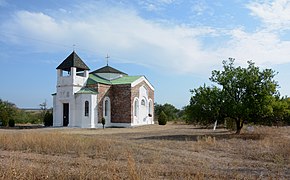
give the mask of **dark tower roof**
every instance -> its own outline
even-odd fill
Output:
[[[66,71],[70,71],[71,66],[72,67],[76,67],[76,71],[90,70],[89,68],[81,59],[76,53],[77,52],[73,51],[56,69],[61,69]]]
[[[125,73],[118,70],[107,65],[108,66],[105,66],[90,73],[90,74],[101,73],[111,73],[118,74],[129,75]]]

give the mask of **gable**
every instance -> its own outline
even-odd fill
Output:
[[[147,79],[145,76],[142,76],[136,80],[135,81],[131,83],[131,87],[134,87],[139,84],[143,82],[143,81],[154,91],[155,90],[153,86],[151,84]]]

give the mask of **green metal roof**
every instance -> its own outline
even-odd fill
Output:
[[[90,74],[87,82],[88,85],[99,83],[106,84],[111,84],[110,81],[109,81],[98,76],[93,74]]]
[[[117,79],[112,80],[110,81],[102,78],[94,74],[90,74],[88,79],[87,84],[90,85],[98,83],[105,84],[117,85],[122,84],[130,84],[132,83],[141,77],[143,76],[124,76]]]
[[[83,88],[76,93],[78,94],[98,94],[98,93],[95,89],[84,87],[86,88]]]
[[[125,76],[111,81],[112,83],[112,84],[118,85],[116,84],[130,84],[132,83],[141,77],[143,76]]]

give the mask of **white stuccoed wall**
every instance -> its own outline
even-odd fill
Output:
[[[154,116],[150,117],[148,116],[149,112],[149,101],[152,99],[148,99],[148,93],[147,89],[143,86],[142,85],[139,89],[139,97],[136,97],[132,105],[134,110],[133,111],[133,121],[131,124],[131,126],[135,126],[149,124],[154,124],[153,117]],[[134,108],[134,103],[137,98],[138,100],[138,109],[137,116],[138,117],[134,116],[135,106]],[[143,99],[145,101],[145,105],[141,105]]]
[[[97,126],[98,121],[97,101],[97,94],[76,94],[76,99],[75,119],[75,123],[74,127],[91,128],[96,128]],[[89,103],[89,115],[87,116],[85,116],[85,102],[88,101]]]
[[[75,95],[75,93],[79,91],[84,85],[88,78],[88,71],[84,71],[84,77],[76,75],[76,68],[72,66],[71,70],[71,74],[68,76],[63,76],[63,71],[59,69],[57,71],[57,93],[53,98],[54,102],[53,103],[54,107],[53,108],[54,110],[53,115],[53,126],[63,126],[63,103],[69,103],[69,122],[68,126],[73,127],[81,127],[79,121],[76,117],[80,110],[82,109],[78,110]]]

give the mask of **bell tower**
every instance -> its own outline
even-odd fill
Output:
[[[57,90],[53,97],[53,114],[54,122],[53,126],[73,126],[75,122],[75,113],[74,115],[76,105],[75,100],[75,93],[79,91],[85,84],[89,76],[89,68],[76,53],[74,50],[57,68],[57,84],[56,88]]]

